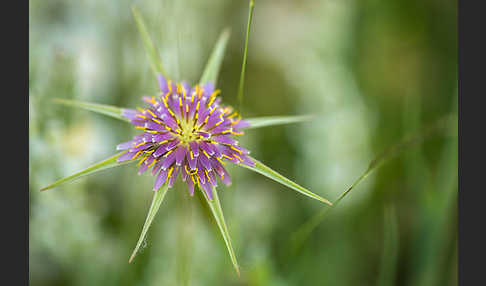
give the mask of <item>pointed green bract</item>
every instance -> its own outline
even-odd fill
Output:
[[[204,195],[205,198],[214,217],[225,243],[234,267],[238,275],[240,275],[239,267],[236,258],[231,242],[231,239],[225,221],[216,188],[213,188],[213,200],[210,200],[205,192],[202,189],[201,191]]]
[[[134,250],[129,260],[130,264],[136,255],[144,239],[149,228],[152,223],[154,218],[158,211],[162,202],[163,201],[168,189],[168,185],[166,182],[160,189],[154,192],[154,194],[151,205],[148,212],[141,234]]]
[[[155,76],[159,74],[163,75],[167,78],[168,76],[165,71],[163,67],[157,50],[148,32],[144,21],[141,15],[136,7],[132,5],[132,13],[135,20],[145,48],[151,65],[152,70]]]
[[[127,161],[120,163],[117,162],[117,158],[127,152],[124,151],[97,163],[89,167],[70,176],[60,179],[53,183],[41,189],[43,191],[53,188],[59,185],[76,179],[85,176],[98,172],[102,170],[123,165],[134,161]]]
[[[128,122],[128,118],[122,116],[122,108],[103,104],[93,103],[81,101],[77,101],[64,99],[55,98],[54,101],[55,103],[62,104],[67,106],[76,107],[82,108],[90,111],[98,113]]]
[[[282,175],[265,165],[261,162],[249,156],[249,157],[257,164],[253,167],[243,164],[239,164],[239,166],[246,168],[261,174],[292,189],[311,198],[312,198],[332,206],[332,203],[325,199],[317,195],[288,179]]]
[[[199,83],[202,84],[209,82],[216,86],[219,73],[220,69],[224,56],[224,55],[230,34],[230,28],[224,29],[215,45],[206,65],[202,75]]]
[[[281,125],[303,122],[312,120],[315,117],[311,115],[302,115],[300,116],[271,116],[263,117],[249,118],[244,120],[251,124],[250,125],[250,126],[245,129],[250,129],[270,126]]]
[[[237,98],[238,100],[239,109],[241,110],[242,106],[243,98],[244,83],[247,57],[248,45],[248,44],[252,19],[254,7],[254,2],[255,1],[251,0],[249,2],[249,12],[247,28],[246,36],[245,41],[245,46],[243,59],[241,72],[239,85]]]

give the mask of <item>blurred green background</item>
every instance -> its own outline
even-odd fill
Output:
[[[167,71],[176,80],[197,81],[216,39],[224,27],[231,26],[232,33],[219,79],[223,101],[235,105],[248,11],[248,1],[103,1],[29,0],[29,168],[30,200],[29,275],[31,285],[448,285],[457,285],[457,129],[447,136],[435,135],[420,144],[405,148],[400,155],[390,160],[354,189],[324,220],[297,251],[291,251],[290,236],[325,206],[246,169],[232,168],[233,186],[220,188],[220,197],[242,272],[240,278],[235,274],[221,237],[214,232],[195,199],[184,200],[188,195],[185,189],[170,190],[151,228],[142,251],[130,265],[128,259],[140,233],[152,196],[153,177],[148,174],[138,176],[134,164],[110,169],[42,193],[39,188],[116,153],[115,146],[136,134],[136,130],[126,123],[86,111],[54,104],[51,99],[58,97],[129,107],[142,106],[141,96],[154,93],[157,86],[129,8],[133,4],[140,8]],[[244,116],[316,114],[319,118],[308,123],[249,130],[242,142],[256,158],[316,193],[333,201],[362,173],[377,154],[446,115],[457,114],[457,2],[440,0],[373,0],[283,1],[257,0],[248,55]]]

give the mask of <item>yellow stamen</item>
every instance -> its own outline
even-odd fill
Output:
[[[170,178],[172,174],[174,167],[171,167],[169,170],[168,174],[168,178]]]
[[[172,153],[174,150],[175,149],[171,149],[171,150],[167,152],[164,156],[164,157],[168,157],[168,155]]]
[[[155,118],[158,117],[149,109],[146,110]]]
[[[202,152],[208,157],[206,158],[210,158],[210,157],[205,150],[202,150]]]
[[[153,160],[151,164],[150,162],[150,165],[147,167],[149,168],[155,164],[156,162],[156,160]]]
[[[243,152],[233,146],[230,146],[230,148],[240,153],[241,155],[242,153]]]

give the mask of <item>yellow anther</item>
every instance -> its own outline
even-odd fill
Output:
[[[136,148],[146,143],[144,142],[142,142],[133,147],[134,148]]]
[[[138,107],[136,108],[139,112],[143,113],[146,111],[143,109]]]
[[[173,149],[169,151],[165,154],[164,153],[164,157],[166,157],[173,152],[174,149]]]
[[[208,174],[207,170],[205,170],[206,178],[207,176],[209,182],[210,178]]]
[[[230,157],[225,154],[223,154],[223,158],[224,157],[230,160],[233,160],[235,158]]]
[[[146,128],[142,126],[135,126],[136,129],[139,129],[146,130]]]
[[[190,154],[191,159],[193,159],[193,153],[191,149]]]
[[[225,164],[220,158],[216,157],[216,158],[222,165],[226,165]]]
[[[214,127],[215,127],[222,123],[224,120],[222,119],[223,120],[218,121],[215,125]]]
[[[150,165],[147,167],[149,168],[155,164],[156,162],[156,160],[153,160],[151,164],[150,162]]]
[[[231,131],[230,133],[233,135],[242,135],[245,133],[243,132],[235,132]]]
[[[193,175],[191,175],[191,178],[193,182],[193,184],[196,184],[196,182]]]
[[[139,114],[137,114],[135,115],[143,119],[147,119],[147,117],[143,115]]]
[[[230,146],[230,148],[240,153],[241,155],[242,153],[243,152],[233,146]]]
[[[172,93],[172,81],[170,80],[168,80],[168,84],[169,92],[167,93]]]
[[[232,122],[231,125],[235,125],[241,121],[241,118],[236,119],[238,120]]]
[[[187,169],[187,165],[184,165],[185,170],[187,174],[190,174],[189,170]]]
[[[138,151],[132,158],[132,160],[136,158],[142,151]]]
[[[140,162],[136,164],[139,166],[149,157],[147,156],[143,158],[139,161]]]
[[[174,167],[171,167],[169,170],[168,174],[168,178],[170,178],[172,174]]]
[[[208,157],[206,158],[210,158],[210,157],[205,150],[202,150],[202,152]]]
[[[179,102],[180,108],[183,108],[182,99],[183,98],[179,97]]]
[[[238,155],[234,154],[233,154],[235,158],[239,159],[239,161],[243,161],[242,160]]]
[[[190,112],[189,111],[189,106],[190,105],[186,104],[186,113]]]
[[[164,123],[156,119],[152,119],[153,121],[159,124],[163,124]]]
[[[157,116],[149,109],[146,110],[152,115],[152,116],[156,118]]]

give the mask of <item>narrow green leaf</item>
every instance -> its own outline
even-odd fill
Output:
[[[399,235],[396,211],[393,205],[386,207],[384,214],[384,230],[383,247],[379,273],[377,283],[378,286],[396,285],[395,281],[397,260],[398,256],[399,240]]]
[[[166,77],[168,77],[163,67],[158,53],[148,32],[143,18],[136,7],[132,5],[132,12],[144,45],[151,65],[152,70],[155,76],[162,73]]]
[[[207,195],[204,191],[200,189],[204,196],[214,217],[222,236],[224,240],[232,262],[235,269],[239,277],[240,273],[239,268],[233,248],[231,243],[231,239],[225,221],[216,188],[213,188],[213,200],[210,200]]]
[[[244,120],[250,122],[250,126],[245,129],[250,129],[270,126],[281,125],[295,123],[303,122],[312,120],[315,117],[311,115],[302,115],[298,116],[271,116],[263,117],[249,118]]]
[[[162,202],[163,201],[168,189],[168,185],[166,182],[160,189],[154,192],[154,194],[151,205],[148,212],[141,234],[134,250],[129,260],[130,264],[136,255],[140,247],[153,220],[159,209]]]
[[[79,101],[56,98],[52,100],[56,103],[61,104],[68,106],[82,108],[90,111],[98,113],[115,118],[121,120],[125,121],[129,121],[127,117],[122,116],[122,108],[108,105],[94,103]]]
[[[215,87],[216,86],[219,73],[220,69],[224,56],[225,51],[230,35],[230,30],[231,29],[227,28],[223,30],[218,39],[209,58],[202,75],[199,83],[202,84],[209,82],[213,83]]]
[[[100,171],[106,169],[123,165],[134,161],[127,161],[120,163],[116,162],[117,158],[127,152],[124,151],[97,163],[89,167],[70,176],[60,179],[49,185],[41,189],[41,191],[45,191],[49,189],[53,188],[63,183],[71,181],[81,177],[89,175]]]
[[[254,0],[250,0],[249,3],[249,12],[247,28],[246,36],[245,41],[245,46],[243,59],[241,72],[239,85],[237,98],[238,100],[239,108],[237,109],[241,110],[242,106],[243,98],[244,83],[247,57],[248,45],[248,44],[250,33],[254,7]]]
[[[311,198],[318,200],[331,206],[332,203],[325,199],[317,195],[297,184],[265,165],[261,162],[256,159],[249,157],[257,164],[253,167],[243,164],[239,164],[239,166],[246,168],[261,174],[292,189]]]
[[[406,149],[420,143],[435,134],[450,134],[453,136],[457,136],[457,115],[453,114],[449,114],[440,118],[422,130],[412,135],[407,137],[384,151],[371,161],[367,168],[333,203],[333,207],[324,209],[317,213],[296,231],[292,235],[289,242],[290,246],[286,248],[292,252],[290,256],[295,255],[310,235],[324,219],[331,210],[337,206],[344,197],[375,170],[384,163],[393,157],[399,154]]]

